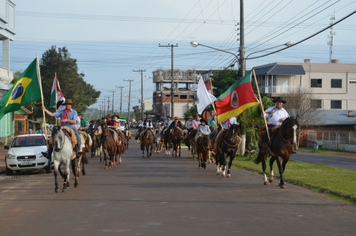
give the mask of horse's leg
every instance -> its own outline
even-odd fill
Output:
[[[231,177],[231,173],[230,172],[232,164],[233,161],[236,155],[233,155],[237,153],[233,152],[232,155],[230,152],[230,158],[228,166],[227,177]]]
[[[179,155],[178,155],[180,159],[181,155],[181,142],[179,142]]]
[[[68,160],[65,165],[66,165],[65,171],[64,172],[64,176],[63,187],[62,192],[66,192],[67,190],[67,183],[69,182],[70,172],[70,165],[71,161]],[[73,173],[75,173],[74,170]]]
[[[270,158],[270,163],[269,161],[270,167],[270,171],[269,182],[272,183],[273,183],[274,179],[273,166],[275,159],[274,155],[273,157]]]
[[[279,185],[281,189],[282,188],[285,189],[286,187],[284,183],[283,176],[283,168],[281,162],[280,157],[277,156],[276,159],[279,170],[280,177],[280,181]]]
[[[152,145],[148,148],[150,148],[150,153],[149,157],[153,156],[152,155],[152,151],[153,145]]]
[[[105,169],[108,169],[108,158],[109,158],[107,149],[105,148],[103,148],[103,156],[105,165]]]
[[[54,163],[54,169],[55,185],[55,192],[58,193],[58,191],[59,191],[57,178],[59,165],[60,164],[59,162],[55,160]]]
[[[79,180],[80,170],[81,168],[82,156],[78,158],[75,158],[75,167],[76,173],[74,173],[75,178],[75,182],[74,187],[77,188],[79,183],[78,184]]]
[[[81,162],[82,166],[82,172],[83,176],[86,175],[85,166],[85,161],[87,157],[86,158],[86,153],[83,152],[82,157],[82,164]]]
[[[226,156],[224,152],[223,151],[221,155],[222,163],[222,177],[225,177],[226,173]]]

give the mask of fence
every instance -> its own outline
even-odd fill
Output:
[[[356,131],[319,131],[309,130],[307,135],[308,147],[311,147],[316,143],[321,146],[325,149],[338,150],[351,151],[356,152]]]

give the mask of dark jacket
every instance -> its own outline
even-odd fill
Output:
[[[170,126],[169,129],[171,129],[175,127],[175,123],[177,122],[173,121]],[[182,128],[182,123],[178,120],[177,126],[180,128]]]

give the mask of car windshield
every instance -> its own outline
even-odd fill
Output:
[[[125,122],[126,124],[125,120],[120,120],[120,126],[125,126]]]
[[[37,146],[42,146],[46,145],[46,144],[45,140],[43,136],[25,136],[23,137],[16,137],[13,141],[11,147],[20,147]]]

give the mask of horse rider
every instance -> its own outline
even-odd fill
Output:
[[[89,124],[87,132],[90,133],[91,133],[92,130],[97,131],[98,129],[98,128],[97,124],[95,120],[91,120],[90,122],[90,126]]]
[[[88,128],[88,123],[86,119],[84,118],[83,117],[82,113],[80,112],[78,112],[78,116],[80,119],[80,126],[79,130],[81,130],[86,131]]]
[[[215,111],[211,111],[211,115],[208,119],[208,127],[209,125],[211,132],[210,137],[211,139],[214,135],[216,131],[216,123],[215,119],[216,115]]]
[[[191,116],[189,116],[187,122],[186,120],[185,126],[186,130],[185,128],[184,133],[188,134],[188,140],[193,129],[192,125],[193,117]]]
[[[201,115],[197,114],[196,113],[195,118],[192,122],[192,131],[196,130],[197,130],[200,124],[201,124],[200,120],[200,116]],[[191,132],[189,136],[189,140],[191,140],[192,136],[192,132]]]
[[[160,121],[156,123],[155,128],[155,129],[159,129],[157,130],[161,129],[162,126],[164,126],[164,122],[165,121],[161,120]]]
[[[176,116],[175,115],[174,120],[171,124],[170,123],[169,130],[171,134],[172,129],[175,128],[179,128],[182,133],[182,125],[181,120],[180,122],[178,116]],[[183,136],[183,133],[182,134]]]
[[[200,123],[198,127],[198,131],[195,137],[195,151],[197,147],[197,140],[199,136],[203,134],[208,135],[212,132],[211,131],[208,125],[207,124],[206,120],[203,117],[201,120],[200,118]]]
[[[171,118],[169,114],[166,118],[166,121],[165,119],[164,124],[165,128],[168,128],[171,124],[173,121],[172,122]]]
[[[276,104],[273,106],[265,110],[265,117],[269,119],[267,123],[270,136],[278,127],[280,127],[284,120],[290,117],[290,116],[287,111],[283,108],[283,104],[287,103],[286,102],[282,97],[278,97],[272,101]],[[262,147],[266,152],[268,148],[269,149],[267,132],[265,131],[262,137]],[[261,110],[264,110],[264,107],[261,102]],[[293,149],[293,153],[297,153],[294,151]],[[263,113],[262,116],[263,118]]]
[[[115,128],[118,133],[120,131],[121,133],[121,125],[119,119],[118,121],[119,117],[117,114],[115,114],[111,117],[113,117],[113,124],[115,121]]]
[[[237,124],[235,125],[239,125],[239,122],[237,122],[236,117],[232,117],[228,119],[226,119],[221,123],[222,127],[222,128],[218,133],[215,139],[214,145],[212,153],[215,155],[216,153],[217,148],[219,144],[221,144],[226,133],[231,126],[232,125]]]
[[[152,121],[151,121],[149,116],[147,116],[145,121],[142,122],[141,126],[143,129],[140,134],[141,139],[141,141],[146,132],[148,128],[154,129],[153,128],[153,126]]]
[[[65,103],[62,105],[66,105],[64,110],[59,110],[56,112],[52,113],[51,111],[47,110],[45,106],[42,106],[42,110],[46,112],[49,116],[57,118],[58,117],[60,118],[61,126],[66,126],[72,128],[74,132],[77,139],[77,154],[81,156],[82,150],[81,139],[77,129],[76,126],[77,121],[78,117],[78,112],[73,109],[72,108],[72,104],[73,104],[71,99],[66,99]],[[51,158],[52,150],[53,152],[53,147],[49,147],[48,153],[47,157]]]

